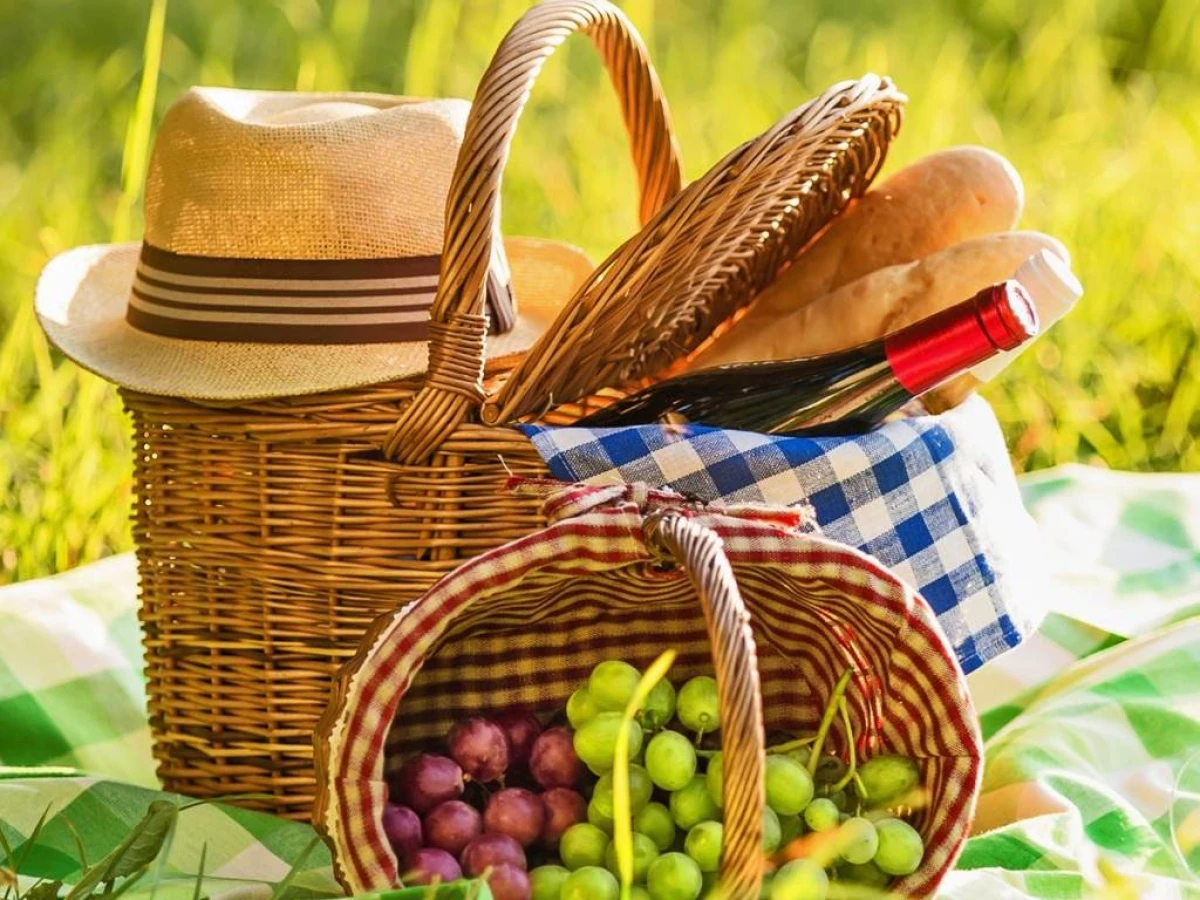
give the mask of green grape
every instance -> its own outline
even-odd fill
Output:
[[[587,812],[587,818],[589,823],[593,824],[609,836],[613,835],[614,827],[613,819],[609,816],[604,815],[597,807],[594,800],[588,803]]]
[[[803,811],[813,798],[814,788],[813,782],[808,772],[791,758],[778,755],[769,755],[766,759],[765,787],[767,804],[779,814],[797,814]]]
[[[603,866],[610,839],[608,834],[591,823],[578,823],[567,829],[560,840],[559,855],[567,869],[575,870],[589,866]]]
[[[659,855],[659,849],[651,838],[636,832],[633,835],[633,882],[638,883],[644,883],[650,866]],[[606,852],[606,868],[620,879],[616,856],[616,845],[613,841]]]
[[[844,843],[840,856],[848,862],[858,864],[869,862],[874,858],[879,846],[879,838],[874,824],[862,817],[852,817],[840,826]]]
[[[719,875],[716,873],[702,873],[702,885],[701,896],[702,900],[720,900],[720,896],[717,892],[719,881]]]
[[[681,723],[692,732],[710,732],[718,730],[720,726],[718,695],[716,680],[709,676],[697,676],[685,683],[678,693],[676,713]]]
[[[839,758],[830,754],[822,754],[812,778],[815,783],[821,785],[830,785],[839,781],[845,774],[847,770],[847,764]]]
[[[723,807],[723,754],[718,750],[709,760],[705,776],[707,789],[714,803],[719,807]]]
[[[715,821],[706,821],[696,825],[688,832],[685,842],[685,853],[693,859],[703,873],[713,873],[718,871],[720,863],[723,841],[723,824]]]
[[[829,884],[828,876],[818,864],[808,858],[792,860],[777,870],[772,879],[768,896],[770,900],[823,900],[827,896]]]
[[[886,888],[891,881],[892,876],[885,873],[873,862],[858,864],[843,862],[836,867],[839,878],[870,888]]]
[[[805,830],[805,825],[803,819],[798,815],[778,816],[781,828],[780,847],[785,846],[789,844],[797,838],[804,834]]]
[[[831,830],[837,827],[839,822],[839,810],[832,800],[825,798],[816,798],[805,808],[803,815],[804,821],[808,828],[815,832],[821,832]]]
[[[642,885],[634,884],[630,889],[629,900],[653,900],[653,898],[647,889]]]
[[[569,722],[572,728],[577,730],[586,722],[593,718],[600,711],[585,685],[573,692],[567,702],[566,711]]]
[[[586,866],[572,872],[563,884],[560,900],[619,900],[620,894],[619,882],[611,872],[598,866]]]
[[[671,852],[660,856],[651,864],[647,878],[647,887],[653,900],[696,900],[699,896],[703,886],[702,874],[696,862],[683,853]]]
[[[599,709],[603,711],[623,712],[634,694],[641,676],[638,670],[627,663],[617,660],[608,660],[600,663],[594,668],[588,680],[588,691]]]
[[[641,713],[643,725],[649,730],[656,731],[666,726],[675,714],[676,706],[676,691],[671,682],[664,678],[657,682],[647,697]]]
[[[703,821],[720,819],[720,810],[711,799],[703,776],[696,775],[684,788],[672,793],[669,798],[669,807],[676,825],[686,831]]]
[[[678,790],[688,784],[696,774],[697,764],[697,757],[694,745],[683,735],[674,731],[661,731],[650,740],[646,748],[646,768],[653,783],[658,787],[668,791]]]
[[[640,812],[649,802],[653,792],[654,786],[645,768],[632,764],[629,768],[630,799],[632,814]],[[614,814],[613,773],[610,771],[601,776],[594,788],[591,802],[600,814],[611,820]]]
[[[875,864],[884,872],[890,875],[901,876],[910,874],[916,870],[923,859],[925,848],[920,835],[909,823],[893,818],[879,820],[874,826],[878,834],[878,848],[874,858]]]
[[[827,795],[828,799],[832,802],[839,811],[846,811],[848,800],[845,789],[840,789]]]
[[[651,802],[633,818],[633,830],[652,838],[659,851],[665,851],[671,848],[676,836],[676,826],[670,810],[661,803]]]
[[[614,764],[615,751],[623,714],[616,712],[601,712],[586,722],[574,733],[573,744],[576,754],[594,772],[601,774],[611,770]],[[642,741],[642,730],[635,720],[630,723],[629,742],[629,756],[634,758],[640,750]]]
[[[782,827],[780,817],[768,806],[764,806],[763,813],[763,850],[767,853],[773,853],[781,846],[782,834]]]
[[[806,745],[785,751],[782,755],[793,760],[806,768],[811,755],[811,746]]]
[[[543,865],[532,870],[529,874],[531,889],[531,900],[559,900],[564,883],[570,875],[570,871],[564,867],[556,865]]]
[[[857,768],[857,773],[866,793],[862,800],[873,807],[881,807],[897,801],[913,790],[920,783],[920,772],[915,761],[905,756],[894,754],[873,757]]]

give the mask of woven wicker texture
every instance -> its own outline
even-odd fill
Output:
[[[587,302],[574,304],[532,348],[499,393],[483,410],[484,421],[509,421],[544,410],[548,405],[652,376],[697,347],[773,279],[788,261],[854,198],[865,192],[884,162],[887,148],[900,126],[904,98],[887,79],[869,76],[837,85],[784,117],[770,130],[732,151],[704,176],[683,190],[652,222],[601,264],[579,293]],[[579,335],[605,336],[603,340],[579,341]]]
[[[313,396],[217,406],[124,391],[134,426],[136,506],[134,530],[138,546],[150,709],[161,776],[167,788],[202,797],[255,792],[269,797],[244,804],[303,819],[314,801],[312,729],[327,700],[330,679],[376,616],[420,595],[463,561],[543,525],[537,501],[503,492],[509,474],[545,476],[545,466],[526,439],[510,428],[480,425],[474,411],[505,382],[512,361],[493,361],[479,379],[483,330],[479,310],[492,232],[487,226],[515,121],[544,57],[574,29],[588,32],[608,64],[625,113],[651,238],[634,238],[606,264],[607,277],[581,288],[543,352],[521,370],[532,386],[517,399],[526,406],[578,383],[581,398],[623,372],[597,362],[619,356],[602,348],[629,339],[617,326],[593,329],[592,305],[626,302],[674,334],[669,346],[701,337],[700,326],[749,301],[755,286],[872,177],[898,121],[899,95],[877,78],[843,86],[741,150],[699,182],[734,198],[738,174],[759,158],[777,159],[791,145],[798,169],[823,159],[829,177],[740,184],[768,209],[804,211],[781,217],[753,250],[763,261],[751,275],[737,263],[737,242],[727,240],[728,255],[692,277],[681,263],[713,240],[722,209],[711,189],[688,188],[681,206],[669,199],[678,185],[679,165],[663,99],[642,45],[622,14],[604,0],[552,0],[531,10],[509,33],[484,78],[471,112],[447,210],[447,241],[427,377]],[[676,280],[651,297],[657,309],[616,287],[669,256]],[[566,425],[595,402],[555,407],[542,421]],[[652,369],[671,354],[665,343],[645,359]],[[596,379],[575,379],[573,352]],[[705,227],[686,213],[704,204]],[[635,312],[614,310],[614,321],[629,322]],[[762,219],[745,210],[744,227]]]
[[[549,717],[560,715],[568,696],[602,659],[621,658],[642,668],[669,646],[679,653],[670,676],[677,684],[696,674],[715,674],[719,681],[726,794],[724,880],[729,897],[757,897],[763,862],[760,850],[764,732],[803,733],[814,731],[829,693],[848,664],[857,668],[846,694],[859,757],[896,750],[919,759],[929,802],[912,820],[928,844],[922,868],[895,886],[911,896],[929,895],[956,857],[970,826],[981,770],[981,742],[963,675],[944,644],[927,604],[868,557],[819,537],[788,532],[769,519],[707,511],[642,515],[643,508],[674,501],[655,492],[638,498],[636,488],[616,488],[609,505],[564,520],[462,566],[414,605],[381,620],[341,676],[318,731],[320,792],[315,822],[331,839],[339,877],[350,892],[390,887],[399,873],[380,825],[386,773],[415,750],[437,746],[456,719],[519,705]],[[848,753],[847,736],[836,723],[830,737],[835,752]]]

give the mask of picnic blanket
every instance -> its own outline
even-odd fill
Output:
[[[1015,650],[969,676],[987,740],[987,761],[975,835],[940,894],[946,898],[1200,897],[1200,476],[1134,475],[1070,466],[1023,479],[1021,489],[1048,551],[1050,569],[1043,587],[1050,613],[1040,631]],[[80,847],[92,861],[114,847],[155,799],[188,800],[156,792],[138,663],[134,564],[126,555],[48,579],[0,589],[0,835],[22,861],[20,883],[78,877]],[[205,896],[339,897],[325,846],[313,843],[310,827],[227,806],[204,804],[182,809],[165,861],[125,896],[191,897],[200,871]],[[36,842],[27,841],[45,815]]]

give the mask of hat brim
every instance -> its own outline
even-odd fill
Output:
[[[38,283],[34,308],[49,340],[82,367],[120,386],[145,393],[213,401],[245,400],[312,394],[399,380],[426,372],[429,346],[423,342],[313,345],[222,342],[169,338],[139,330],[125,321],[126,306],[139,254],[139,243],[77,247],[50,260]],[[507,333],[487,338],[487,368],[493,368],[529,349],[592,270],[592,264],[581,250],[559,242],[526,238],[507,238],[505,242],[518,308],[516,326]]]

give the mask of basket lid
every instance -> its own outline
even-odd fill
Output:
[[[559,709],[597,661],[617,655],[641,667],[669,646],[678,652],[673,679],[711,671],[718,635],[701,611],[685,571],[663,572],[661,550],[647,531],[645,509],[682,499],[625,485],[576,489],[573,499],[548,501],[548,511],[565,517],[541,531],[478,557],[452,572],[420,599],[377,620],[354,658],[343,668],[317,732],[318,792],[314,821],[334,847],[335,872],[350,893],[392,887],[399,867],[383,833],[381,814],[387,795],[385,757],[432,745],[458,718],[511,705],[543,712]],[[896,886],[907,895],[928,895],[952,865],[970,828],[982,767],[981,738],[964,677],[925,602],[869,556],[818,536],[780,527],[789,523],[769,513],[735,517],[727,510],[696,508],[673,510],[717,534],[746,610],[736,619],[750,622],[760,678],[753,688],[769,731],[812,727],[816,711],[848,663],[858,668],[846,697],[859,753],[902,752],[922,761],[928,802],[915,821],[928,846],[923,866]]]
[[[769,130],[733,150],[711,170],[670,199],[650,222],[599,266],[480,413],[489,424],[514,420],[610,387],[623,386],[656,373],[700,345],[715,328],[752,300],[787,262],[854,199],[865,192],[882,166],[888,146],[900,127],[904,97],[887,78],[870,74],[858,80],[842,82],[788,114]]]

